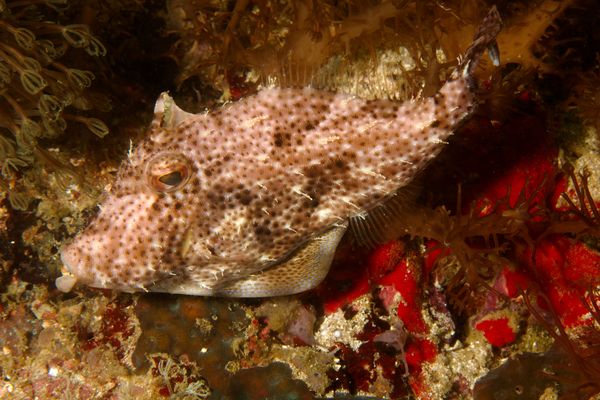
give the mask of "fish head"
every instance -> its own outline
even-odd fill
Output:
[[[163,94],[156,103],[154,116],[147,139],[130,152],[126,161],[121,165],[114,184],[99,208],[99,212],[85,229],[69,244],[61,249],[61,258],[68,271],[79,283],[98,288],[110,288],[126,291],[143,290],[178,275],[182,279],[186,268],[193,266],[212,265],[204,270],[207,282],[214,280],[213,276],[232,262],[225,260],[219,262],[210,245],[209,216],[204,208],[206,193],[202,189],[207,179],[194,156],[184,145],[186,132],[185,123],[192,117],[200,117],[180,110],[168,95]]]

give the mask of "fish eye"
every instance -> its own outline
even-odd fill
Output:
[[[171,192],[179,189],[185,185],[191,176],[191,164],[187,158],[181,154],[177,153],[162,153],[149,160],[146,166],[145,173],[148,185],[154,190],[160,192]]]
[[[182,182],[183,178],[181,172],[182,171],[175,171],[168,173],[159,177],[158,180],[162,183],[169,186],[174,186],[178,185]]]

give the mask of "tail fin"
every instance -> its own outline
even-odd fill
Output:
[[[475,35],[472,44],[466,51],[461,61],[457,70],[463,77],[471,76],[473,71],[481,58],[486,49],[491,60],[494,65],[498,66],[500,62],[499,55],[499,50],[496,42],[496,38],[502,27],[502,20],[496,6],[493,6],[485,17]]]

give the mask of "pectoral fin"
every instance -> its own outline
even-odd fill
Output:
[[[286,261],[256,273],[235,281],[229,282],[224,286],[218,289],[215,294],[230,297],[263,297],[296,294],[314,288],[324,279],[329,270],[337,247],[347,228],[347,225],[334,227],[322,234],[310,240]]]

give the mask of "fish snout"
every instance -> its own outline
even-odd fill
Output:
[[[60,251],[61,260],[64,266],[63,275],[56,280],[56,285],[58,289],[64,292],[70,291],[76,283],[99,288],[105,288],[110,286],[110,274],[109,267],[111,264],[111,249],[115,244],[113,238],[109,238],[105,237],[103,242],[99,243],[93,235],[89,238],[85,233],[77,237],[73,242],[63,246]]]
[[[63,268],[63,275],[57,278],[55,282],[57,288],[63,292],[70,292],[76,283],[91,284],[91,278],[81,272],[85,270],[80,261],[82,258],[81,251],[72,242],[71,244],[63,246],[60,251],[60,257],[66,272]]]

